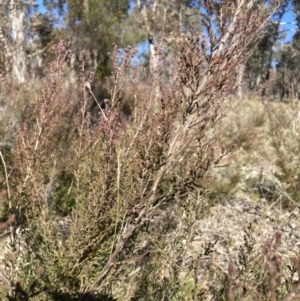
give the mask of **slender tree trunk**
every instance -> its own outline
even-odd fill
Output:
[[[6,8],[7,4],[6,4],[5,0],[0,0],[0,50],[1,48],[0,55],[0,64],[1,66],[0,71],[2,76],[8,73],[9,72],[11,55],[7,38],[10,26],[9,23],[10,23],[5,13]]]
[[[0,55],[0,71],[1,75],[2,75],[6,74],[9,70],[9,66],[8,61],[9,61],[7,44],[5,36],[5,32],[2,26],[0,24],[0,46],[1,50]]]
[[[25,82],[26,69],[27,61],[26,63],[25,42],[25,33],[24,29],[25,21],[25,6],[23,1],[19,0],[10,0],[9,7],[9,17],[11,25],[11,30],[13,42],[11,46],[12,58],[12,71],[13,77],[17,79],[18,82]]]
[[[158,59],[155,53],[155,41],[154,43],[155,36],[150,25],[148,14],[148,9],[150,9],[150,8],[146,8],[145,4],[138,0],[137,3],[139,9],[140,9],[142,17],[143,17],[144,24],[147,32],[149,45],[150,59],[150,69],[152,70],[156,70],[158,65]],[[156,9],[157,5],[157,1],[153,1],[153,4],[151,8],[151,15],[152,13],[154,16]]]
[[[245,67],[244,64],[240,64],[242,65],[237,66],[237,77],[236,79],[237,83],[236,83],[238,87],[237,94],[237,95],[240,101],[243,97],[242,84]]]

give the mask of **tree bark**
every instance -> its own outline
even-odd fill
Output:
[[[25,21],[25,7],[24,3],[20,0],[10,0],[9,5],[9,17],[11,25],[11,28],[13,43],[10,48],[11,48],[12,58],[12,72],[13,76],[17,81],[21,83],[25,81],[26,69],[27,62],[26,58],[25,47],[25,33],[24,29]]]
[[[237,96],[239,100],[242,100],[243,96],[242,86],[243,82],[243,77],[245,68],[244,64],[239,64],[241,65],[237,66],[237,76],[236,80],[237,84],[236,82],[238,88],[237,91]]]

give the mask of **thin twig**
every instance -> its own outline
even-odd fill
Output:
[[[8,278],[5,274],[1,269],[0,267],[0,278],[5,285],[8,286],[10,287],[8,288],[15,288],[15,284],[10,280]]]
[[[0,150],[0,154],[4,168],[5,176],[6,180],[6,184],[7,188],[8,199],[10,199],[11,195],[10,194],[10,190],[8,178],[7,170],[4,158],[2,153]]]
[[[104,112],[95,96],[91,89],[90,83],[89,82],[85,82],[84,86],[87,88],[88,88],[89,92],[90,92],[97,104],[102,114],[106,121],[108,120]]]

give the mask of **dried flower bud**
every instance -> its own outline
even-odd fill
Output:
[[[0,191],[0,197],[5,197],[7,194],[7,190],[4,190]]]
[[[273,261],[275,262],[276,266],[280,267],[282,264],[282,260],[281,256],[280,256],[277,254],[276,253],[273,257]]]
[[[230,277],[233,277],[235,273],[235,267],[231,264],[229,264],[228,268],[228,272]]]
[[[272,244],[271,240],[267,240],[265,243],[263,250],[263,254],[266,255],[268,254],[271,248]]]
[[[292,259],[291,257],[291,260],[294,266],[298,271],[299,267],[299,260],[297,258],[293,257]]]
[[[282,236],[282,232],[278,231],[276,231],[275,234],[275,239],[278,244],[281,240]]]

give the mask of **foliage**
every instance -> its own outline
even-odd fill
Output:
[[[277,231],[273,240],[265,244],[265,250],[259,258],[253,258],[252,252],[253,244],[250,226],[241,253],[242,266],[238,272],[230,265],[227,273],[216,272],[217,282],[208,288],[201,285],[200,280],[204,277],[200,262],[205,256],[213,252],[214,243],[209,244],[197,258],[190,260],[189,256],[198,223],[209,212],[214,170],[233,147],[221,145],[224,133],[221,122],[226,114],[226,99],[238,89],[235,79],[237,66],[243,63],[249,49],[256,39],[270,13],[262,3],[259,10],[253,10],[252,2],[240,0],[232,7],[228,1],[223,9],[213,0],[204,2],[201,17],[207,36],[203,37],[193,27],[184,35],[185,41],[181,46],[177,62],[168,77],[163,70],[175,62],[165,56],[163,41],[154,48],[158,64],[150,70],[131,64],[136,51],[128,46],[120,52],[116,45],[108,55],[114,70],[105,85],[109,98],[99,102],[92,90],[95,73],[86,67],[91,56],[82,51],[79,58],[78,85],[71,88],[66,82],[72,56],[71,45],[62,41],[53,48],[55,59],[48,67],[49,71],[37,92],[35,103],[28,109],[16,134],[9,158],[9,176],[4,172],[2,182],[10,189],[7,193],[6,210],[12,217],[0,225],[4,229],[12,225],[11,251],[5,259],[5,275],[0,268],[3,284],[2,297],[11,300],[110,300],[114,298],[122,300],[206,300],[211,297],[215,300],[275,300],[279,298],[286,300],[299,287],[291,282],[284,286],[280,282],[282,263],[278,250],[281,234]],[[84,23],[83,2],[71,2],[72,26],[78,29],[78,42],[82,43],[83,28],[93,28],[99,25],[95,10],[101,2],[87,2],[93,8]],[[130,116],[123,114],[125,91],[129,96]],[[260,127],[265,116],[250,119],[253,126]],[[245,146],[245,140],[240,134],[236,141]],[[298,270],[298,260],[294,259],[292,270]],[[92,106],[98,106],[96,115]],[[257,269],[264,263],[266,269]],[[6,157],[1,164],[6,167]],[[237,181],[238,173],[231,181]],[[124,9],[119,12],[123,17]]]

